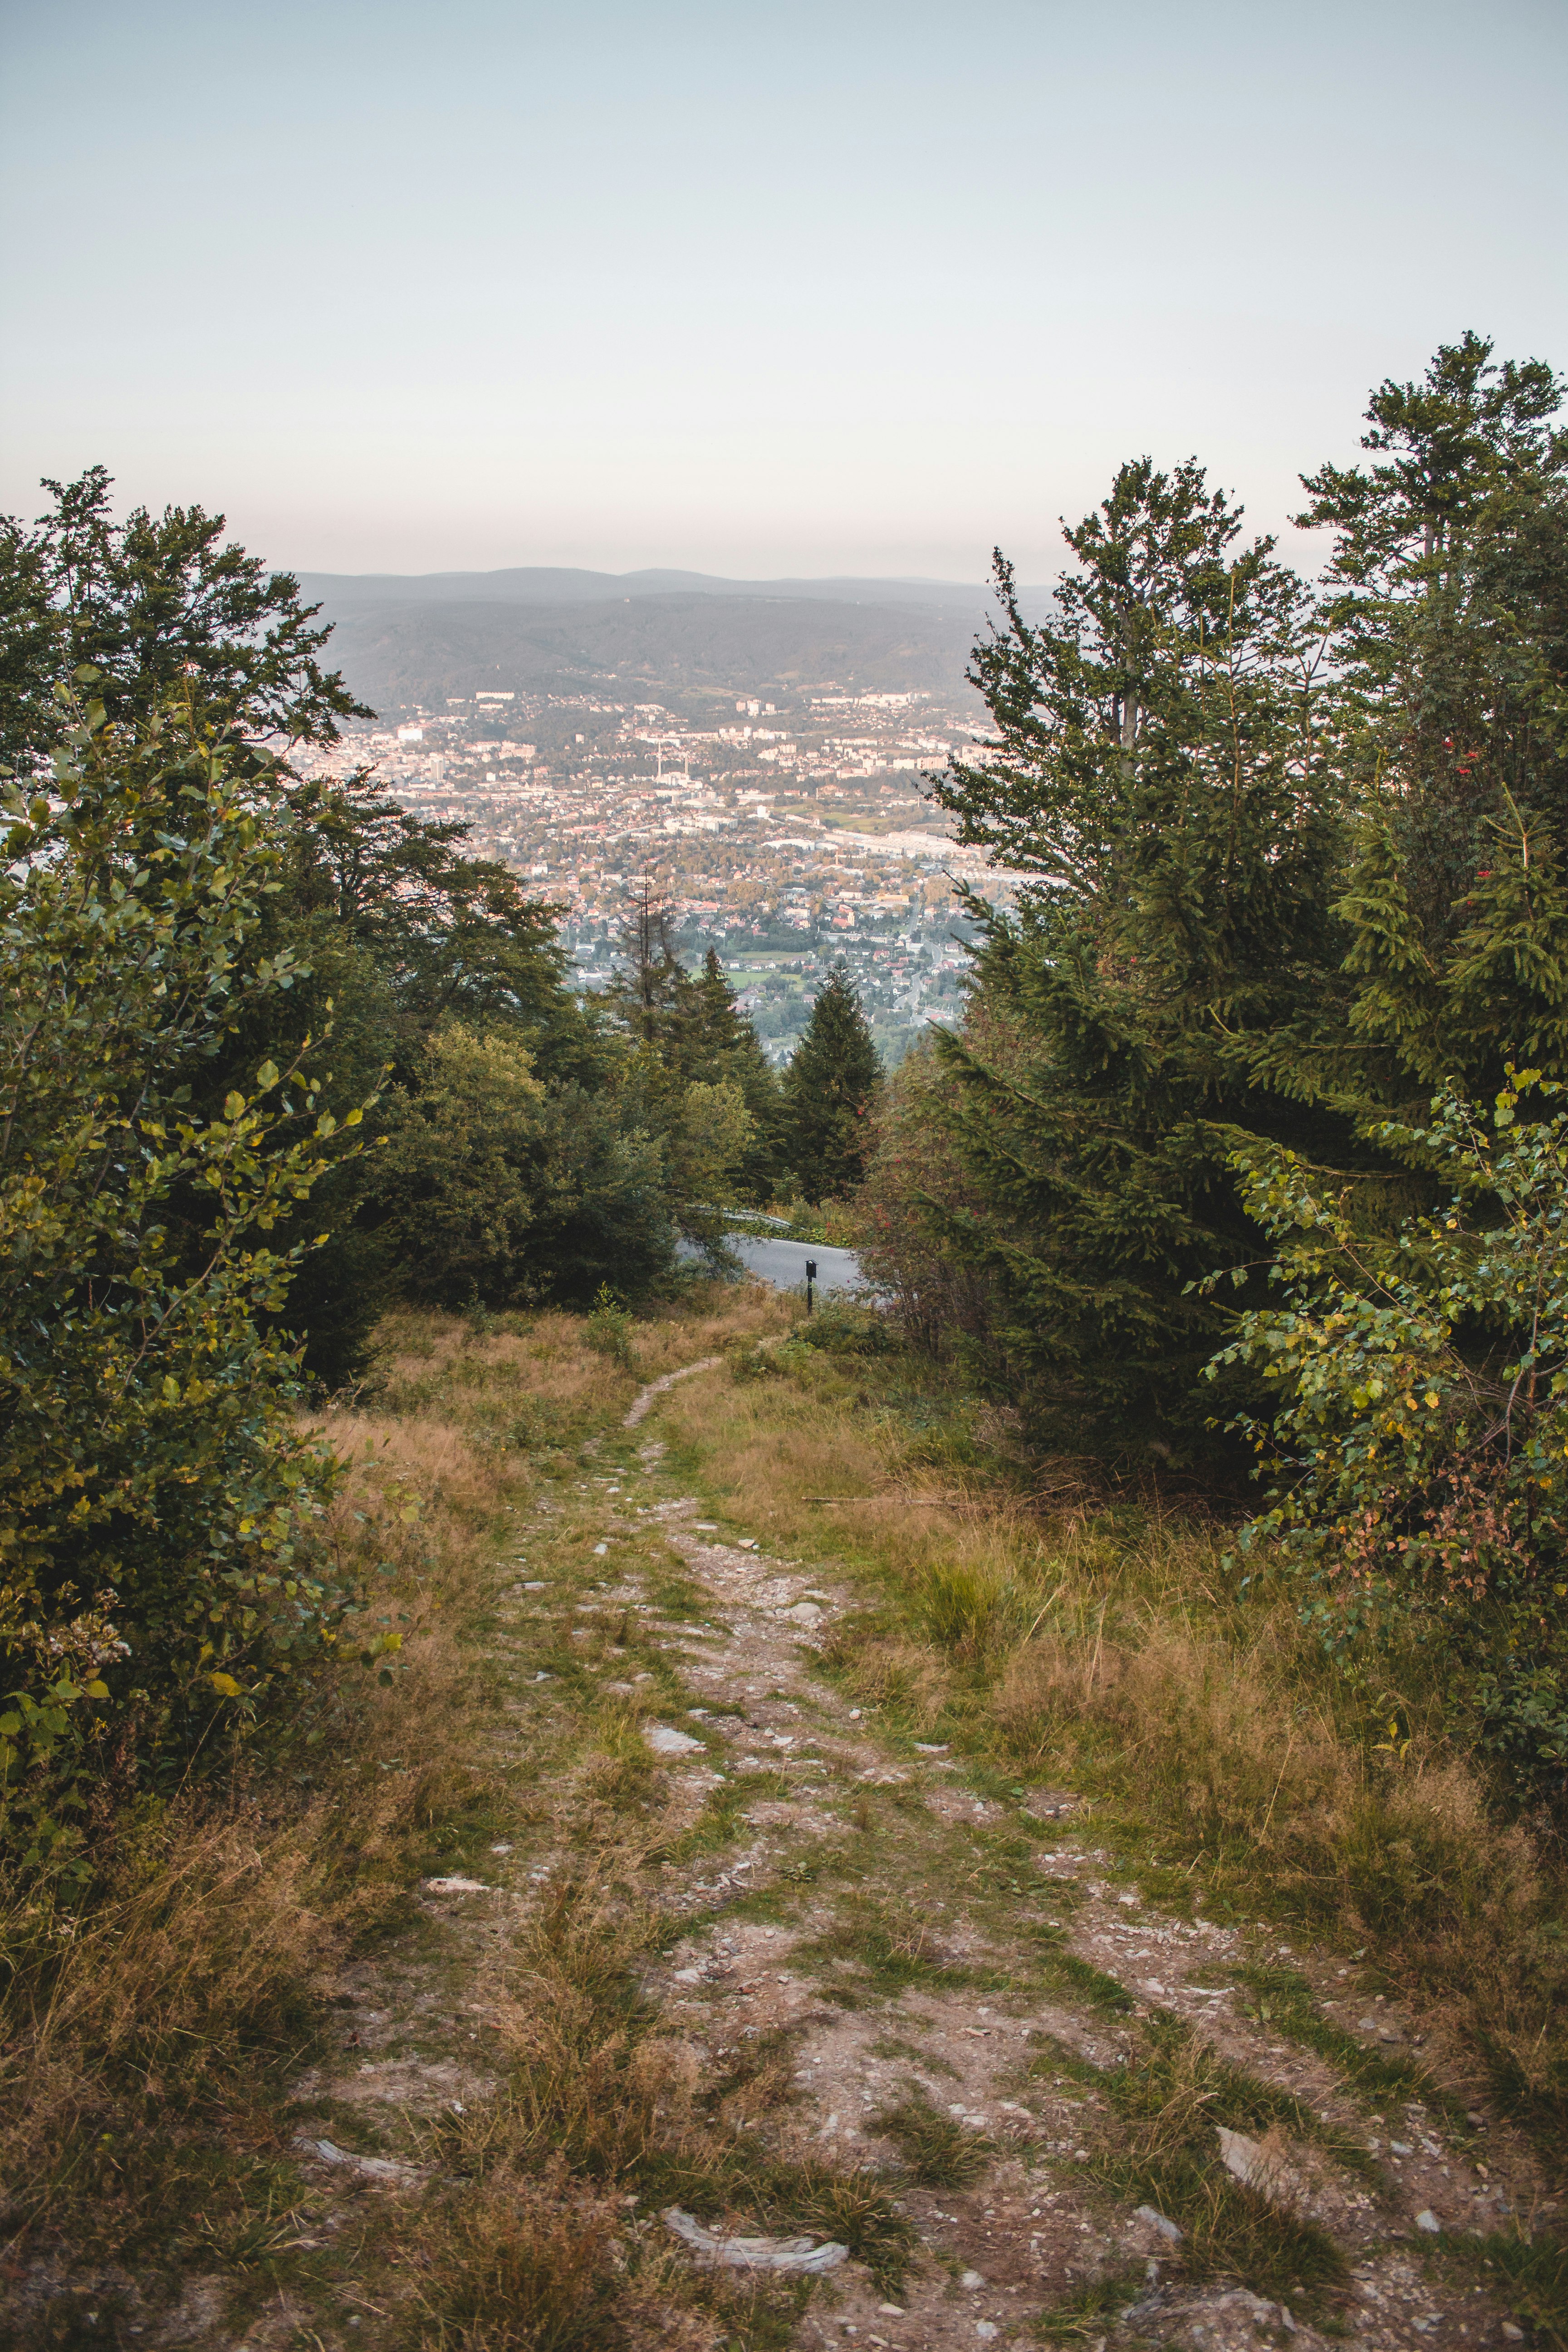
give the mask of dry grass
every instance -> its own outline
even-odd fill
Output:
[[[1005,1785],[1024,1774],[1090,1795],[1147,1855],[1169,1892],[1206,1901],[1216,1915],[1289,1918],[1346,1945],[1368,1945],[1449,2062],[1491,2088],[1557,2157],[1568,2144],[1568,1953],[1561,1845],[1543,1824],[1511,1818],[1504,1797],[1447,1723],[1440,1663],[1417,1652],[1344,1672],[1303,1633],[1291,1594],[1241,1588],[1226,1532],[1198,1515],[1089,1498],[1077,1476],[1023,1474],[1005,1451],[984,1460],[984,1415],[904,1359],[800,1345],[800,1332],[771,1351],[779,1376],[735,1378],[696,1413],[675,1402],[710,1487],[733,1515],[779,1546],[847,1562],[863,1576],[872,1606],[837,1639],[834,1664],[857,1695],[912,1737],[950,1740]]]
[[[1475,1766],[1443,1744],[1440,1701],[1415,1661],[1390,1663],[1387,1691],[1335,1681],[1281,1602],[1240,1597],[1205,1526],[1089,1506],[1064,1474],[1065,1500],[1034,1500],[975,1409],[927,1389],[905,1362],[784,1345],[766,1377],[712,1376],[669,1392],[674,1456],[773,1547],[847,1563],[868,1599],[832,1662],[894,1734],[951,1741],[1003,1790],[1022,1777],[1067,1780],[1216,1908],[1304,1918],[1327,1936],[1373,1944],[1392,1981],[1543,2131],[1565,2142],[1561,1902],[1551,1854],[1527,1823],[1505,1822]],[[325,1533],[365,1583],[367,1632],[404,1637],[391,1685],[350,1668],[321,1743],[282,1749],[229,1789],[119,1823],[93,1906],[69,1920],[18,1894],[5,1912],[0,2169],[14,2248],[243,2267],[254,2245],[287,2244],[294,2194],[281,2089],[310,2051],[328,1977],[398,1909],[449,1822],[491,1798],[476,1724],[491,1702],[481,1631],[489,1567],[537,1476],[621,1417],[641,1382],[699,1358],[788,1339],[795,1307],[749,1286],[637,1324],[629,1370],[590,1346],[577,1318],[401,1315],[387,1324],[377,1380],[323,1424],[352,1467]],[[500,1993],[502,2087],[443,2129],[437,2190],[398,2219],[431,2352],[589,2343],[704,2347],[726,2334],[782,2345],[794,2310],[674,2263],[655,2221],[660,2205],[845,2238],[891,2284],[907,2256],[907,2230],[875,2173],[828,2168],[794,2122],[788,2053],[754,2051],[731,2076],[702,2075],[641,2004],[636,1987],[653,1925],[626,1891],[661,1831],[635,1701],[572,1732],[582,1811],[606,1859],[557,1895]],[[904,1982],[931,1960],[863,1919],[845,1926],[845,1985]],[[1187,2161],[1151,2145],[1131,2083],[1116,2161]],[[1247,2221],[1205,2168],[1192,2197],[1216,2195],[1215,2228]]]
[[[485,1743],[472,1736],[489,1697],[480,1627],[491,1564],[537,1475],[620,1419],[642,1381],[770,1328],[772,1304],[755,1290],[715,1288],[636,1327],[629,1369],[591,1346],[581,1318],[396,1314],[383,1328],[374,1377],[321,1420],[348,1472],[321,1531],[340,1564],[363,1581],[364,1637],[402,1636],[389,1682],[346,1664],[333,1702],[314,1717],[314,1738],[289,1732],[238,1763],[229,1780],[110,1824],[90,1904],[67,1914],[37,1888],[0,1890],[0,2153],[5,2257],[144,2261],[154,2272],[214,2260],[235,2273],[297,2238],[299,2183],[280,2113],[288,2084],[311,2054],[324,1999],[344,1959],[403,1918],[407,1891],[455,1823],[494,1798]],[[616,2217],[586,2168],[573,2172],[524,2135],[500,2166],[528,2157],[532,2187],[497,2179],[426,2216],[426,2339],[432,2344],[711,2343],[715,2321],[694,2314],[662,2245],[626,2273],[611,2253]],[[598,1724],[588,1778],[612,1813],[646,1792],[651,1768],[630,1706]],[[613,2129],[642,2129],[670,2098],[658,2046],[640,2035],[608,2116]],[[548,2068],[556,2094],[599,2080],[580,2011],[567,2003],[558,2021],[579,2040]],[[773,2323],[728,2288],[716,2297],[761,2341]],[[542,2058],[524,2053],[519,2022],[513,2083],[540,2084]],[[609,2335],[584,2326],[613,2285]]]
[[[570,1445],[628,1401],[637,1383],[585,1344],[581,1321],[556,1314],[481,1328],[459,1317],[406,1314],[385,1325],[375,1380],[321,1424],[350,1470],[321,1532],[341,1564],[363,1580],[366,1637],[398,1633],[404,1643],[388,1685],[349,1664],[316,1740],[259,1752],[228,1782],[117,1821],[99,1851],[99,1885],[86,1910],[61,1912],[39,1888],[0,1890],[0,2164],[11,2250],[54,2237],[86,2252],[176,2239],[271,2160],[278,2142],[269,2118],[284,2074],[309,2053],[324,1988],[345,1954],[395,1915],[431,1832],[485,1791],[464,1715],[476,1700],[476,1668],[465,1640],[507,1512],[527,1498],[540,1445]],[[688,1360],[691,1342],[675,1323],[637,1328],[650,1359]],[[749,1302],[726,1299],[698,1322],[698,1345],[744,1324]]]
[[[640,1965],[662,1925],[602,1860],[574,1880],[561,1876],[516,1953],[492,2009],[506,2062],[502,2087],[436,2129],[429,2154],[440,2175],[465,2185],[443,2195],[419,2237],[429,2276],[422,2294],[444,2341],[510,2344],[514,2294],[531,2294],[543,2253],[561,2236],[581,2294],[602,2334],[584,2340],[639,2342],[683,2313],[692,2326],[736,2318],[734,2284],[670,2260],[658,2212],[677,2202],[710,2220],[839,2236],[892,2288],[909,2260],[913,2237],[882,2179],[868,2167],[837,2168],[792,2129],[788,2111],[795,2096],[788,2047],[748,2050],[723,2074],[668,2032],[637,1990]],[[770,2315],[782,2341],[799,2296],[776,2284],[744,2293],[747,2337],[765,2340]],[[560,2324],[550,2303],[540,2326]]]

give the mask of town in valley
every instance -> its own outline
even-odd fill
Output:
[[[386,711],[373,723],[352,724],[330,753],[298,746],[293,763],[305,774],[371,768],[412,814],[467,823],[474,853],[508,863],[555,909],[579,986],[602,988],[616,971],[628,908],[648,889],[671,908],[679,953],[692,966],[713,946],[772,1059],[784,1061],[805,1024],[816,985],[835,963],[844,964],[859,992],[884,1062],[895,1066],[927,1025],[955,1021],[977,924],[967,897],[1005,903],[1021,879],[952,840],[951,821],[931,798],[931,779],[955,751],[973,763],[987,759],[978,706],[929,689],[842,691],[831,683],[805,691],[733,695],[731,709],[689,716],[668,702],[617,700],[605,691],[558,694],[494,689]]]

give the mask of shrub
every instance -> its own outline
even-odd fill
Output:
[[[285,1335],[259,1325],[279,1311],[308,1242],[281,1252],[269,1242],[343,1149],[312,1078],[268,1061],[211,1116],[190,1109],[191,1076],[245,1011],[292,985],[291,959],[258,957],[251,939],[280,850],[264,769],[171,709],[137,731],[109,726],[101,703],[66,707],[51,794],[12,788],[0,914],[7,985],[0,1016],[0,1650],[8,1697],[0,1719],[0,1787],[8,1842],[33,1861],[67,1858],[93,1769],[172,1780],[280,1700],[294,1715],[312,1678],[330,1664],[351,1594],[324,1573],[311,1527],[336,1477],[332,1455],[297,1429],[298,1360]]]
[[[1544,1104],[1561,1090],[1534,1072],[1510,1073],[1488,1129],[1473,1106],[1449,1087],[1435,1097],[1428,1128],[1385,1123],[1377,1132],[1389,1148],[1447,1174],[1455,1187],[1448,1205],[1380,1236],[1353,1222],[1346,1194],[1325,1198],[1313,1171],[1293,1153],[1257,1146],[1238,1153],[1248,1209],[1277,1244],[1283,1304],[1247,1314],[1216,1365],[1244,1359],[1258,1366],[1282,1397],[1273,1438],[1253,1424],[1249,1433],[1281,1481],[1254,1531],[1281,1538],[1286,1557],[1311,1586],[1306,1613],[1334,1647],[1400,1637],[1442,1642],[1462,1669],[1488,1745],[1527,1778],[1568,1773],[1568,1113],[1518,1118],[1532,1095]]]
[[[634,1318],[619,1302],[607,1284],[602,1284],[586,1323],[585,1333],[589,1345],[624,1369],[631,1368],[633,1361],[631,1343]]]

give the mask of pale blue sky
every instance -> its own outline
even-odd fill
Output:
[[[978,578],[997,539],[1034,578],[1056,565],[1056,517],[1092,501],[1122,455],[1199,456],[1271,527],[1290,511],[1299,467],[1352,449],[1366,386],[1474,324],[1508,352],[1568,362],[1564,137],[1568,7],[1538,0],[1062,4],[577,0],[5,0],[0,16],[4,425],[0,505],[35,512],[37,476],[108,463],[127,499],[202,500],[274,562],[336,569],[662,563],[749,574],[887,572]]]

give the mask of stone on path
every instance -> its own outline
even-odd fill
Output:
[[[707,2259],[726,2267],[820,2274],[837,2266],[847,2258],[847,2245],[833,2241],[816,2242],[805,2236],[787,2239],[732,2235],[708,2231],[682,2208],[667,2208],[663,2217],[669,2231]]]
[[[704,1743],[670,1727],[657,1724],[645,1727],[644,1738],[654,1753],[662,1756],[682,1755],[700,1749]]]

